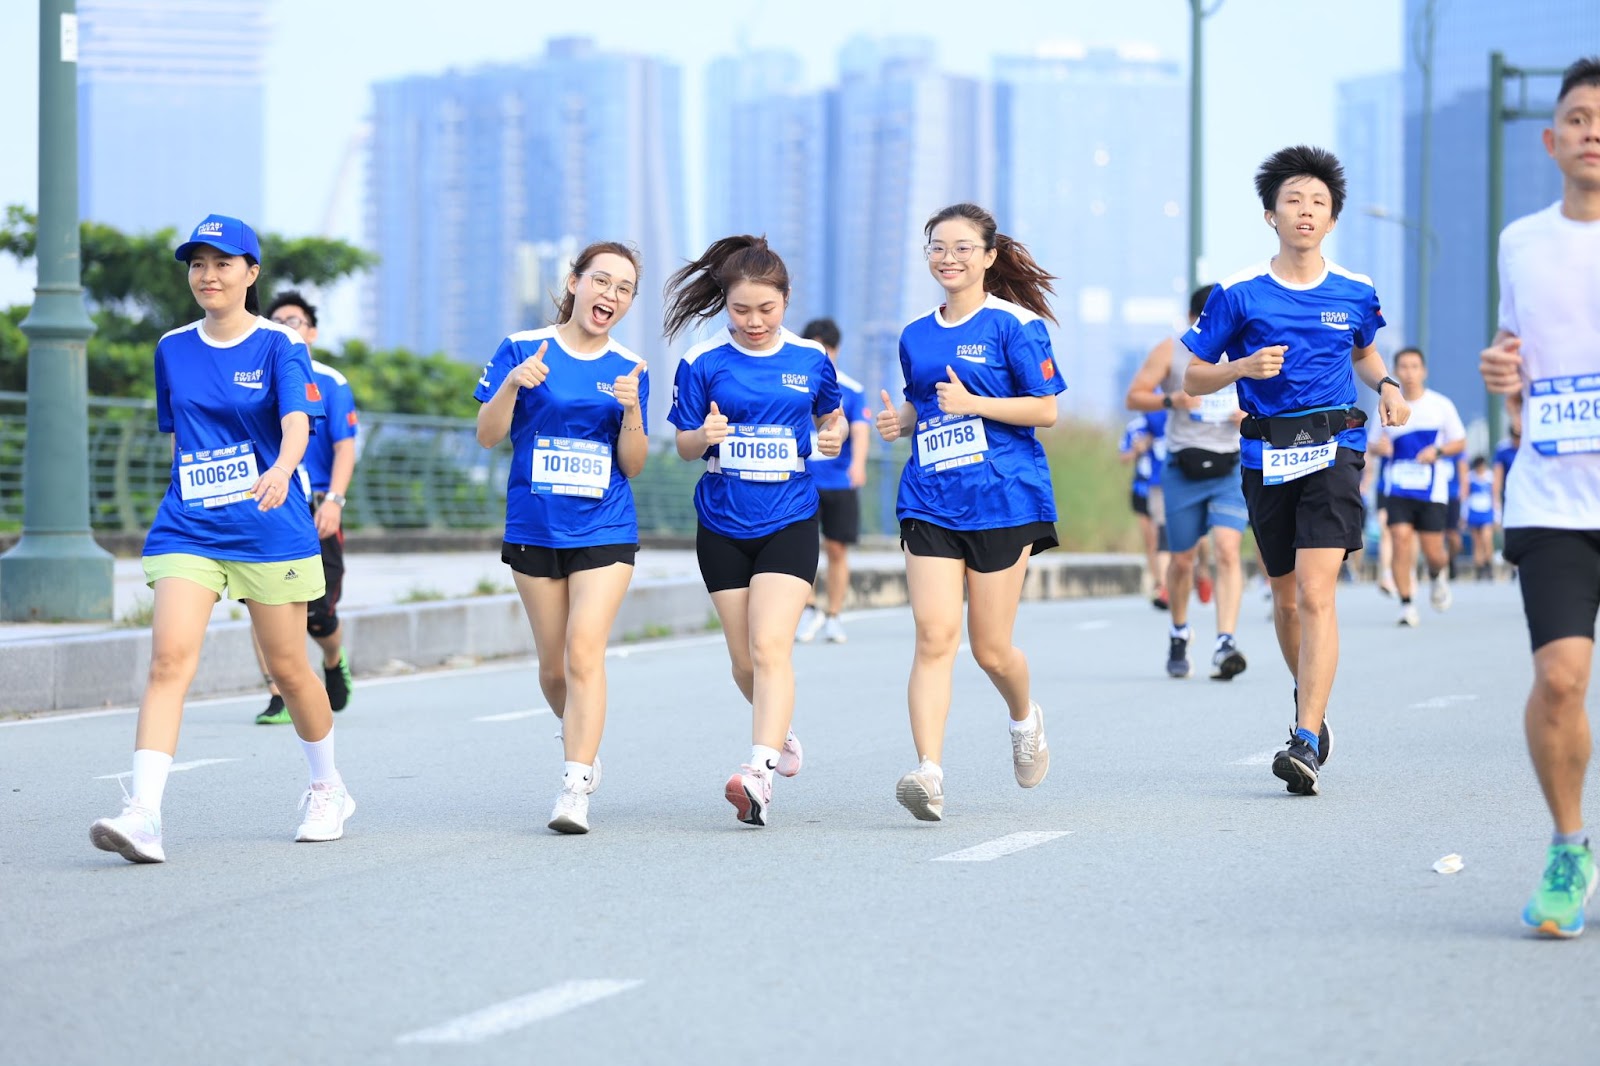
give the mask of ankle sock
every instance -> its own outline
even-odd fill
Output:
[[[1192,631],[1187,624],[1181,627],[1172,625],[1169,629],[1169,637],[1172,639],[1181,639],[1187,641],[1192,639]]]
[[[1029,732],[1036,731],[1038,727],[1038,715],[1031,702],[1027,718],[1021,721],[1011,720],[1010,726],[1011,732]]]
[[[917,771],[932,776],[937,780],[942,782],[943,774],[941,765],[926,759],[922,759]]]
[[[1219,649],[1225,645],[1233,642],[1235,636],[1231,633],[1217,633],[1216,646]]]
[[[343,782],[335,766],[335,742],[334,731],[332,727],[322,740],[313,742],[301,738],[300,742],[308,764],[312,784],[336,786]]]
[[[1402,606],[1406,606],[1411,605],[1412,601],[1411,597],[1407,596],[1400,596],[1400,602]]]
[[[564,765],[563,784],[564,788],[575,791],[585,791],[592,778],[592,764],[584,764],[572,761],[566,761]]]
[[[1583,827],[1571,834],[1552,833],[1552,846],[1575,845],[1585,845],[1588,841],[1587,831]]]
[[[776,749],[760,745],[752,745],[750,764],[758,773],[770,774],[775,773],[780,752]]]
[[[173,755],[150,749],[139,749],[134,752],[131,779],[131,796],[133,804],[159,813],[170,768],[173,762]]]
[[[1304,728],[1298,727],[1295,730],[1295,736],[1310,745],[1314,751],[1319,749],[1319,738],[1317,734]]]

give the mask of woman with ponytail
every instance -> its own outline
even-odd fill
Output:
[[[604,659],[609,633],[632,578],[638,546],[637,515],[629,481],[643,470],[647,456],[646,415],[650,385],[644,362],[609,335],[631,307],[640,273],[636,252],[617,242],[599,242],[586,247],[574,260],[557,307],[558,324],[508,335],[486,367],[474,394],[481,404],[476,437],[488,449],[510,436],[512,447],[502,559],[511,569],[535,638],[541,690],[561,724],[566,766],[548,828],[566,834],[587,834],[589,799],[602,779],[598,753],[607,711]]]
[[[986,672],[1010,710],[1014,773],[1020,786],[1031,789],[1044,779],[1050,764],[1041,710],[1031,697],[1027,659],[1011,640],[1029,556],[1056,546],[1056,514],[1049,466],[1034,429],[1054,425],[1062,385],[1043,318],[1054,320],[1047,302],[1052,280],[1021,244],[998,232],[994,216],[974,204],[957,204],[937,212],[924,227],[929,270],[944,291],[945,303],[904,328],[899,345],[905,401],[896,407],[885,389],[876,427],[886,442],[914,434],[912,455],[903,472],[897,504],[917,641],[908,689],[911,726],[920,764],[897,783],[896,799],[921,821],[940,821],[943,813],[942,750],[966,591],[968,636],[974,658]]]
[[[799,619],[810,597],[818,566],[818,492],[805,468],[814,429],[821,456],[837,457],[848,429],[834,367],[821,344],[798,337],[781,325],[791,289],[787,268],[765,239],[746,235],[722,238],[671,277],[667,287],[666,336],[674,338],[690,325],[727,312],[727,328],[686,352],[678,366],[669,420],[677,429],[677,449],[683,460],[707,462],[693,497],[699,521],[696,542],[699,566],[722,626],[737,687],[754,710],[750,761],[727,780],[724,793],[742,823],[766,825],[774,773],[793,777],[801,767],[802,748],[790,729],[795,699],[792,647]]]

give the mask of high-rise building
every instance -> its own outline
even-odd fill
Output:
[[[1452,397],[1466,419],[1483,414],[1486,404],[1475,355],[1489,338],[1486,305],[1487,268],[1493,236],[1488,232],[1487,175],[1488,90],[1490,53],[1500,50],[1508,63],[1525,68],[1563,68],[1580,56],[1600,53],[1600,4],[1592,0],[1453,0],[1435,3],[1436,35],[1433,59],[1433,107],[1431,199],[1431,228],[1436,235],[1438,252],[1431,260],[1429,335],[1431,384]],[[1505,127],[1504,216],[1506,222],[1549,205],[1561,196],[1561,176],[1542,148],[1539,121],[1522,121]],[[1406,217],[1416,221],[1421,215],[1420,155],[1422,74],[1417,49],[1408,47],[1405,77],[1406,123]],[[1558,81],[1542,78],[1529,80],[1529,107],[1552,106]],[[1427,0],[1406,0],[1404,29],[1410,44],[1429,5]],[[1415,309],[1418,289],[1414,256],[1408,256],[1406,305]]]
[[[671,371],[660,337],[662,283],[685,251],[680,72],[660,59],[600,50],[588,39],[553,39],[542,56],[525,63],[401,79],[375,85],[367,199],[369,246],[381,257],[369,287],[370,332],[378,345],[444,352],[466,362],[485,362],[508,333],[546,323],[553,311],[549,294],[560,288],[575,250],[596,239],[636,243],[644,266],[638,296],[614,335],[651,362],[655,383],[649,417],[658,425],[670,401]]]
[[[236,0],[220,5],[184,0],[79,0],[79,210],[85,219],[140,233],[167,227],[186,232],[210,212],[229,214],[259,225],[263,212],[265,60],[268,0]]]
[[[1403,77],[1397,71],[1342,81],[1338,88],[1336,151],[1346,172],[1348,198],[1332,238],[1332,257],[1345,268],[1372,276],[1388,326],[1379,335],[1380,349],[1388,355],[1412,341],[1406,314],[1406,260],[1412,237],[1407,228],[1413,224],[1405,215]]]
[[[1043,268],[1057,276],[1054,309],[1059,322],[1050,333],[1076,415],[1098,418],[1120,417],[1127,383],[1151,346],[1181,329],[1186,303],[1186,171],[1182,163],[1187,137],[1186,86],[1177,64],[1145,48],[1094,49],[1058,44],[1029,55],[997,56],[992,66],[1000,88],[1001,163],[996,203],[1001,228],[1025,244]]]
[[[832,251],[830,243],[832,138],[831,93],[801,91],[801,61],[791,53],[756,52],[718,59],[708,68],[706,100],[705,240],[743,233],[764,234],[789,268],[792,293],[785,323],[797,332],[809,318],[833,315]]]

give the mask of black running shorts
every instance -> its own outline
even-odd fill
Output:
[[[819,556],[819,528],[817,516],[813,515],[761,537],[746,539],[731,538],[711,530],[702,523],[697,525],[696,552],[704,583],[709,593],[748,587],[754,575],[761,573],[779,573],[795,576],[809,585],[815,582]]]
[[[501,559],[517,573],[536,578],[564,579],[575,572],[606,567],[618,563],[634,565],[639,545],[635,544],[615,544],[565,548],[518,544],[507,541],[502,543]]]
[[[1402,496],[1391,495],[1386,498],[1387,525],[1391,528],[1398,525],[1411,525],[1417,532],[1430,533],[1444,532],[1448,524],[1448,507],[1446,503],[1420,500]]]
[[[1553,641],[1574,636],[1594,640],[1596,614],[1600,607],[1600,531],[1574,530],[1537,527],[1506,528],[1503,555],[1507,562],[1516,565],[1532,649],[1536,650]]]
[[[1059,542],[1054,524],[1049,522],[1035,522],[1018,526],[969,531],[955,530],[918,519],[906,519],[901,522],[901,546],[909,554],[922,557],[962,559],[970,570],[981,573],[999,572],[1014,566],[1026,550],[1030,556],[1058,546]]]
[[[859,540],[860,524],[860,506],[858,490],[854,489],[819,490],[821,532],[824,539],[847,545],[854,544]]]
[[[1297,549],[1342,548],[1347,555],[1363,547],[1364,508],[1360,483],[1365,461],[1364,452],[1340,446],[1333,466],[1282,484],[1264,486],[1262,470],[1246,468],[1242,471],[1245,497],[1263,565],[1269,577],[1282,577],[1294,572]]]
[[[337,614],[337,606],[342,594],[342,580],[344,572],[343,535],[341,530],[330,537],[321,539],[320,546],[325,578],[325,592],[323,596],[308,603],[307,631],[312,637],[327,638],[338,632],[340,623]]]

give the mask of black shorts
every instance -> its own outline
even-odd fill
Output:
[[[1141,494],[1136,491],[1131,491],[1130,496],[1130,504],[1131,508],[1136,515],[1149,516],[1149,503],[1147,495]]]
[[[1449,500],[1446,505],[1446,522],[1445,529],[1451,531],[1459,531],[1461,524],[1461,498],[1457,496]]]
[[[981,573],[999,572],[1015,565],[1026,548],[1030,556],[1058,546],[1059,542],[1054,524],[1049,522],[1036,522],[1018,526],[969,531],[955,530],[918,519],[906,519],[901,522],[901,547],[910,554],[921,557],[963,559],[970,570]]]
[[[699,522],[696,537],[696,552],[703,579],[708,593],[749,587],[753,576],[762,573],[777,573],[795,576],[809,585],[815,582],[819,556],[819,526],[817,516],[813,515],[761,537],[746,539],[731,538],[715,532]]]
[[[1414,527],[1418,532],[1439,533],[1446,529],[1448,522],[1447,505],[1441,502],[1420,500],[1401,496],[1388,496],[1387,501],[1387,525],[1391,527],[1404,524]]]
[[[1536,650],[1553,641],[1574,636],[1594,640],[1596,612],[1600,609],[1600,531],[1521,527],[1504,530],[1504,560],[1516,566],[1532,648]]]
[[[859,495],[857,489],[819,490],[820,504],[820,525],[823,538],[842,544],[855,544],[859,540],[860,526],[860,510]]]
[[[343,535],[341,529],[333,536],[320,540],[320,547],[325,579],[325,594],[308,604],[307,631],[310,636],[322,638],[330,637],[338,631],[340,623],[337,614],[337,606],[342,594],[342,579],[344,574]]]
[[[601,568],[619,563],[634,565],[639,546],[635,544],[613,544],[567,548],[517,544],[503,540],[501,560],[516,572],[533,578],[564,579],[576,572]]]
[[[1342,548],[1347,555],[1364,547],[1364,508],[1360,485],[1365,453],[1341,446],[1336,453],[1335,465],[1282,484],[1265,486],[1261,469],[1246,468],[1242,471],[1244,492],[1263,567],[1269,577],[1281,577],[1294,572],[1297,549]]]

